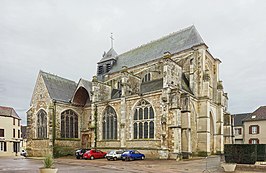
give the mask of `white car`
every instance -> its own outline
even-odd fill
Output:
[[[121,159],[121,155],[122,155],[124,151],[122,150],[112,150],[106,154],[107,161],[108,160],[114,160]]]

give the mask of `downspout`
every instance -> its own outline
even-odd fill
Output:
[[[94,124],[95,122],[94,134],[95,138],[94,139],[94,147],[97,148],[97,122],[98,124],[97,119],[97,105],[95,106],[94,117],[94,122],[95,120]]]
[[[55,126],[56,122],[55,124],[56,112],[56,102],[57,101],[53,100],[53,110],[52,125],[52,146],[54,150],[55,142],[56,130]]]

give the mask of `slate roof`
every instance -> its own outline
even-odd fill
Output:
[[[0,116],[12,117],[17,119],[21,119],[13,108],[10,107],[0,106]]]
[[[266,120],[266,106],[260,106],[260,107],[244,119],[243,121],[253,121]]]
[[[84,87],[87,91],[91,99],[92,84],[92,82],[81,78],[79,81],[78,85],[77,86],[76,90],[78,90],[79,87]]]
[[[70,102],[73,95],[76,89],[77,85],[74,81],[69,80],[52,74],[41,71],[40,70],[40,75],[41,75],[48,90],[50,97],[54,100],[66,102]]]
[[[159,39],[151,42],[129,51],[119,55],[114,58],[116,58],[116,62],[113,66],[109,73],[111,73],[116,72],[121,70],[123,66],[127,66],[128,68],[142,64],[160,58],[164,55],[165,52],[168,52],[172,54],[180,52],[198,45],[204,44],[204,42],[194,25],[189,27]]]
[[[114,58],[118,55],[116,51],[112,48],[108,51],[108,52],[104,54],[102,59],[98,62],[98,64],[112,59],[116,59]]]
[[[158,90],[163,88],[163,80],[162,78],[160,79],[154,80],[146,82],[143,82],[140,87],[140,93],[145,93]]]
[[[243,113],[239,114],[233,114],[234,120],[234,126],[242,126],[243,125],[243,121],[246,117],[250,115],[252,113]]]

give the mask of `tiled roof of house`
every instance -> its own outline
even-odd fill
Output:
[[[0,116],[7,116],[19,119],[21,119],[13,108],[10,107],[0,106]]]
[[[52,74],[41,71],[40,70],[40,74],[43,78],[45,84],[48,90],[50,97],[54,100],[66,102],[70,102],[73,95],[76,89],[77,85],[74,81],[69,80]]]
[[[189,27],[161,38],[157,40],[151,42],[119,55],[114,58],[116,58],[116,62],[112,68],[109,73],[111,73],[116,72],[121,70],[123,66],[127,66],[128,68],[152,61],[162,57],[166,51],[172,54],[180,52],[198,45],[204,44],[204,42],[194,25]]]
[[[244,119],[243,121],[253,121],[266,120],[266,106],[262,106],[260,107]]]
[[[243,125],[243,121],[246,117],[250,115],[252,113],[243,113],[239,114],[233,114],[234,120],[234,126],[242,126]]]

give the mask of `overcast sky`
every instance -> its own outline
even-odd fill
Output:
[[[210,51],[214,57],[218,58],[223,62],[220,66],[220,77],[223,82],[225,91],[229,93],[229,112],[234,113],[252,112],[258,107],[266,104],[266,56],[266,1],[244,0],[203,0],[199,1],[179,0],[134,0],[130,1],[122,0],[99,0],[95,1],[83,0],[0,0],[0,105],[13,107],[26,125],[26,111],[29,107],[33,90],[39,70],[46,71],[77,82],[81,78],[91,80],[96,71],[96,64],[102,57],[103,52],[110,49],[110,33],[114,32],[114,48],[119,54],[156,39],[194,24],[208,46]]]

